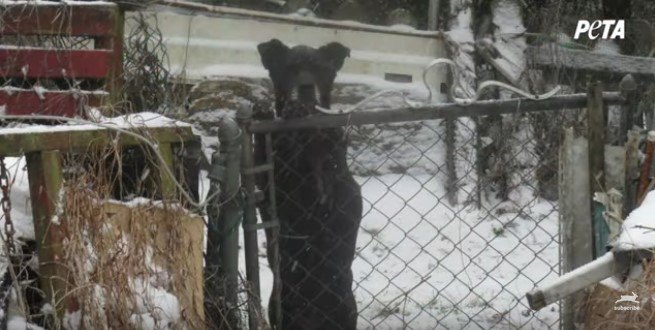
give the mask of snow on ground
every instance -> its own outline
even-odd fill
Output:
[[[477,211],[476,207],[450,206],[441,199],[445,194],[443,182],[436,176],[428,174],[388,174],[375,177],[359,177],[365,202],[364,215],[358,241],[358,257],[353,266],[356,285],[355,290],[360,311],[360,327],[399,328],[407,326],[416,329],[427,329],[442,326],[450,328],[481,328],[519,326],[527,323],[533,326],[553,325],[559,317],[557,311],[548,310],[532,318],[522,300],[523,294],[539,280],[556,277],[558,263],[557,214],[549,203],[525,199],[525,207],[531,213],[522,217],[513,211],[500,215],[489,215],[485,209],[491,209],[490,204]],[[413,290],[405,296],[406,290]]]
[[[436,327],[478,329],[518,327],[537,328],[557,327],[559,316],[558,307],[531,313],[523,295],[537,284],[558,277],[558,214],[551,203],[539,200],[529,201],[531,197],[525,194],[523,209],[498,215],[490,215],[486,210],[493,209],[496,214],[503,208],[487,204],[480,211],[471,206],[450,206],[439,197],[445,194],[442,179],[432,174],[387,174],[376,176],[355,176],[361,186],[364,203],[364,214],[357,242],[357,255],[353,265],[354,289],[360,315],[358,329],[432,329]],[[261,294],[265,311],[271,291],[272,277],[266,257],[264,232],[259,232]],[[245,258],[242,252],[239,257],[241,270],[245,277]],[[208,187],[206,180],[201,186]]]
[[[16,232],[14,237],[23,237],[29,239],[34,239],[34,229],[32,223],[32,214],[29,191],[28,177],[25,159],[24,157],[7,157],[5,160],[6,167],[12,183],[10,189],[11,211],[11,216]],[[4,217],[1,222],[3,227],[5,222]]]
[[[180,305],[177,297],[157,285],[151,283],[151,279],[146,280],[139,278],[133,278],[131,286],[137,305],[131,320],[137,329],[167,329],[169,323],[173,324],[179,321],[181,316]],[[21,237],[30,239],[34,238],[28,179],[25,158],[21,157],[6,157],[5,162],[11,180],[10,197],[12,206],[11,211],[11,216],[16,232],[15,237]],[[10,313],[8,321],[8,329],[43,329],[32,324],[28,324],[23,316]],[[65,322],[70,330],[79,328],[82,321],[79,312],[65,315]],[[148,253],[146,262],[147,268],[151,270],[158,267],[152,261],[152,251]],[[0,267],[2,274],[6,268],[7,261],[5,257],[7,253],[0,253]],[[138,206],[148,202],[141,199],[137,199],[130,203],[122,203],[126,205]],[[99,301],[104,299],[104,294],[101,288],[98,294]],[[147,113],[139,118],[152,118]],[[1,223],[4,227],[4,216]],[[92,264],[89,271],[93,270]],[[88,255],[94,255],[93,251]]]

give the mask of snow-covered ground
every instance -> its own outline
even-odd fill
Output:
[[[489,328],[496,325],[502,328],[526,325],[541,327],[558,323],[557,310],[547,310],[532,317],[523,301],[525,292],[541,279],[556,277],[558,269],[558,234],[557,213],[549,202],[525,200],[526,215],[510,212],[498,215],[498,208],[487,205],[480,210],[474,207],[449,206],[443,197],[445,193],[443,182],[433,175],[425,174],[411,175],[389,174],[376,177],[359,177],[365,202],[364,218],[358,240],[358,256],[353,267],[356,285],[355,290],[360,311],[360,327],[429,329],[438,326],[452,328]]]
[[[364,329],[429,329],[446,327],[451,329],[526,328],[558,328],[559,310],[555,307],[533,313],[527,306],[524,295],[538,284],[558,277],[559,261],[558,214],[551,203],[526,196],[519,210],[502,213],[507,204],[492,205],[487,203],[479,210],[473,206],[450,206],[443,197],[445,193],[443,182],[433,174],[385,174],[378,176],[357,176],[356,180],[361,184],[364,203],[364,215],[357,241],[357,256],[353,265],[354,289],[360,315],[358,327]],[[264,310],[271,292],[272,278],[265,255],[265,235],[260,233],[260,264]],[[241,254],[241,268],[245,275],[245,260]]]

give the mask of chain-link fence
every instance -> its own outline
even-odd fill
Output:
[[[578,112],[571,111],[412,121],[406,117],[398,122],[384,119],[384,123],[325,128],[309,128],[270,133],[273,141],[268,146],[273,156],[275,185],[274,204],[267,199],[260,209],[264,222],[273,220],[268,211],[273,204],[280,223],[279,264],[281,283],[262,283],[262,296],[281,297],[281,311],[275,316],[274,304],[269,305],[273,325],[280,315],[284,326],[308,327],[319,324],[329,324],[331,328],[348,328],[356,322],[356,328],[555,328],[559,326],[559,308],[555,306],[535,313],[529,309],[523,295],[538,284],[558,276],[560,271],[560,244],[557,195],[558,146],[561,135],[561,121],[574,119]],[[258,164],[265,163],[264,133],[254,137],[260,146]],[[268,193],[272,183],[262,177],[260,186]]]
[[[452,328],[520,327],[526,325],[548,327],[558,324],[558,310],[552,310],[532,315],[523,300],[524,292],[538,283],[559,274],[559,248],[557,203],[540,197],[537,173],[540,164],[529,124],[521,118],[504,118],[516,127],[506,127],[490,136],[477,137],[474,120],[457,120],[455,143],[455,204],[449,202],[447,141],[442,122],[430,121],[395,124],[384,127],[361,127],[353,132],[352,164],[362,188],[365,207],[357,247],[357,258],[353,266],[355,287],[360,309],[360,327],[429,328],[437,325]]]

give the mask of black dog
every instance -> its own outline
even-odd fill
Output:
[[[275,173],[274,177],[278,216],[280,223],[280,283],[274,283],[274,291],[280,290],[282,311],[275,310],[273,302],[269,303],[269,315],[271,323],[274,327],[281,323],[283,329],[356,329],[357,309],[352,290],[353,277],[351,267],[354,258],[357,233],[362,214],[362,204],[360,188],[349,172],[346,159],[347,143],[342,127],[322,129],[309,129],[273,134]],[[290,48],[277,39],[258,45],[263,65],[268,70],[275,89],[275,108],[277,116],[284,119],[306,116],[315,112],[317,88],[319,95],[319,104],[325,108],[330,108],[330,94],[336,75],[349,55],[349,49],[338,43],[330,43],[317,49],[301,45]],[[255,141],[258,163],[263,163],[264,157],[263,136],[257,136]],[[264,221],[270,220],[269,201],[265,200],[261,206]],[[266,181],[259,177],[258,182],[262,190],[267,190]],[[269,263],[275,260],[269,248]],[[297,92],[297,98],[291,97]]]

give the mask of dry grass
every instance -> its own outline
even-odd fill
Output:
[[[62,318],[51,318],[51,328],[59,329],[63,327],[85,329],[129,329],[150,328],[136,325],[135,319],[149,314],[156,326],[169,329],[203,328],[202,259],[204,224],[200,217],[190,215],[176,203],[146,200],[134,206],[109,200],[110,186],[107,182],[115,182],[118,178],[107,178],[106,166],[114,166],[103,162],[103,157],[94,161],[75,159],[74,164],[94,164],[93,168],[80,169],[67,176],[63,189],[59,224],[53,222],[48,230],[49,234],[61,239],[61,256],[58,263],[60,279],[55,296],[49,303],[56,310],[64,310],[66,315]],[[180,307],[175,309],[175,299]],[[162,305],[162,300],[170,303]],[[179,311],[179,317],[173,311]]]
[[[644,264],[644,272],[638,281],[633,282],[628,285],[628,291],[618,291],[611,289],[599,284],[594,288],[587,302],[586,311],[585,329],[655,329],[655,302],[653,299],[653,292],[655,292],[655,262],[651,261]],[[615,303],[622,295],[632,295],[633,291],[638,297],[639,305],[627,302]],[[634,306],[640,306],[640,310],[615,310],[615,306]]]

